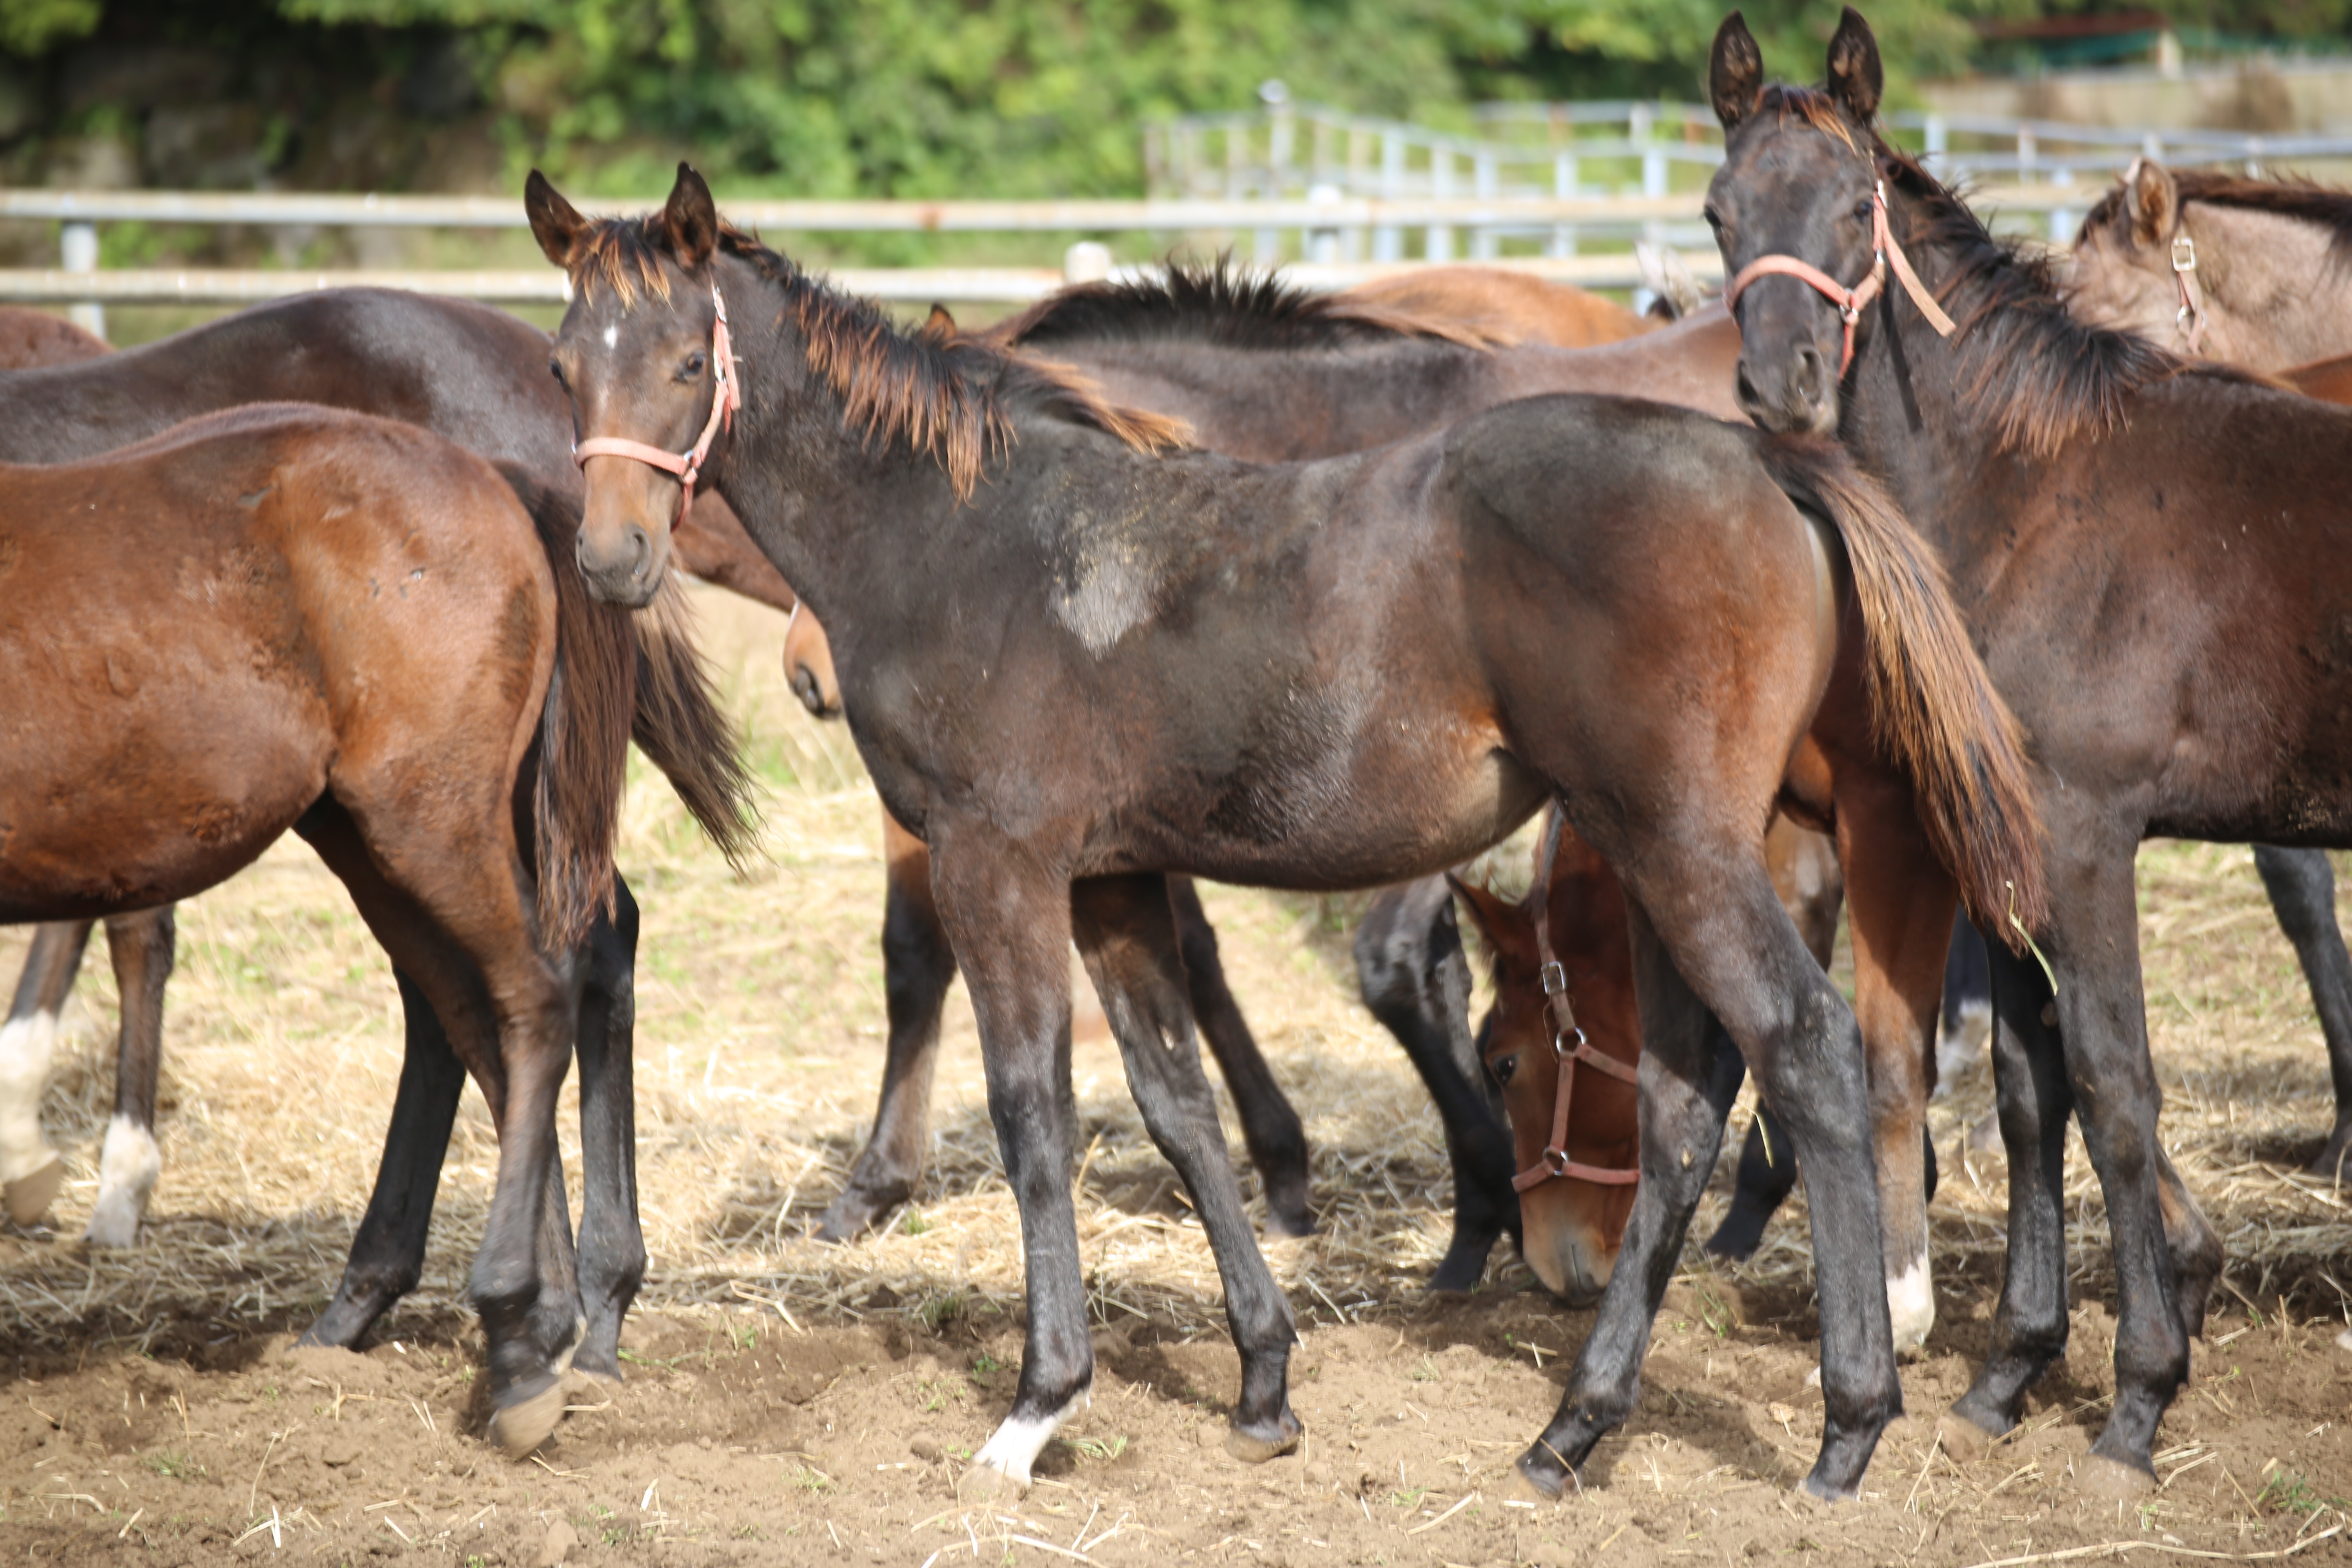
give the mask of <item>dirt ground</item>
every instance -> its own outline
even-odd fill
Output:
[[[2002,1159],[1964,1146],[1990,1094],[1982,1068],[1965,1075],[1931,1121],[1946,1177],[1935,1208],[1939,1322],[1856,1504],[1824,1510],[1792,1493],[1821,1433],[1801,1203],[1749,1266],[1712,1268],[1694,1249],[1660,1319],[1636,1416],[1595,1452],[1580,1497],[1532,1507],[1514,1495],[1511,1461],[1547,1419],[1591,1315],[1561,1309],[1499,1251],[1475,1294],[1434,1300],[1417,1283],[1442,1253],[1450,1191],[1437,1124],[1401,1055],[1353,1001],[1350,902],[1211,889],[1234,987],[1315,1142],[1319,1235],[1267,1247],[1301,1323],[1292,1400],[1309,1434],[1300,1454],[1251,1469],[1219,1447],[1237,1374],[1206,1247],[1127,1100],[1113,1047],[1083,1023],[1076,1056],[1083,1148],[1078,1203],[1100,1360],[1093,1407],[1068,1426],[1017,1506],[957,1489],[964,1460],[1007,1408],[1020,1358],[1018,1233],[986,1120],[969,1009],[951,1001],[926,1187],[881,1235],[836,1249],[803,1235],[844,1177],[870,1113],[881,1039],[879,835],[845,742],[789,706],[773,619],[709,595],[700,601],[768,778],[771,858],[738,878],[697,840],[656,779],[635,783],[622,859],[646,910],[637,1044],[644,1208],[654,1273],[625,1335],[626,1386],[579,1384],[566,1424],[532,1460],[508,1464],[471,1435],[478,1338],[461,1297],[496,1151],[478,1100],[460,1115],[423,1286],[362,1354],[289,1348],[331,1290],[372,1176],[398,1060],[397,1005],[388,974],[335,882],[297,845],[181,912],[181,966],[168,1005],[163,1175],[139,1248],[96,1253],[79,1245],[111,1085],[112,985],[93,955],[44,1117],[71,1171],[51,1229],[0,1235],[0,1562],[172,1563],[409,1556],[461,1563],[2032,1563],[2145,1556],[2352,1563],[2352,1352],[2340,1347],[2352,1269],[2347,1195],[2294,1172],[2328,1121],[2327,1074],[2306,997],[2242,848],[2154,845],[2140,861],[2151,1024],[2168,1098],[2165,1140],[2231,1248],[2226,1288],[2158,1447],[2162,1489],[2133,1505],[2089,1500],[2070,1477],[2112,1397],[2110,1274],[2099,1202],[2074,1148],[2073,1345],[2019,1436],[1972,1463],[1943,1451],[1933,1425],[1981,1356],[1999,1270]],[[25,937],[3,932],[0,970],[13,976]]]

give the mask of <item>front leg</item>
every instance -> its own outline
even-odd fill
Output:
[[[115,1106],[102,1149],[100,1190],[83,1237],[91,1246],[131,1247],[162,1165],[153,1131],[159,1074],[163,994],[176,958],[174,906],[167,905],[107,920],[110,955],[117,978],[121,1011]]]
[[[618,1342],[624,1317],[642,1283],[647,1261],[637,1203],[634,1109],[634,963],[639,931],[639,910],[625,881],[615,874],[615,918],[598,920],[589,934],[576,1050],[579,1065],[583,1196],[576,1268],[587,1328],[572,1364],[584,1373],[619,1382]]]
[[[0,1025],[0,1185],[10,1219],[21,1227],[37,1224],[47,1215],[64,1179],[64,1163],[42,1134],[39,1115],[61,1012],[74,983],[94,921],[46,922],[37,928],[5,1025]]]
[[[1068,953],[1071,933],[1069,878],[1034,848],[980,821],[942,824],[933,817],[932,877],[940,911],[965,973],[981,1038],[991,1117],[998,1135],[1006,1177],[1019,1209],[1024,1257],[1027,1318],[1023,1363],[1012,1410],[973,1461],[1011,1487],[1026,1488],[1034,1458],[1062,1424],[1089,1400],[1093,1365],[1072,1191],[1073,1134]]]
[[[2333,870],[2324,851],[2256,846],[2254,860],[2284,933],[2294,947],[2308,984],[2328,1055],[2336,1104],[2336,1120],[2330,1135],[2308,1169],[2333,1181],[2352,1171],[2352,964],[2336,916]]]

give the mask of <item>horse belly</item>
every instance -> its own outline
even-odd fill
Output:
[[[80,679],[55,679],[56,666],[0,645],[0,681],[28,700],[6,717],[0,741],[0,921],[85,918],[170,901],[213,886],[252,861],[322,793],[332,737],[314,693],[229,668],[179,666],[125,649],[85,649]]]

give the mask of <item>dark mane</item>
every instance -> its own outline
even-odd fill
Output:
[[[1171,261],[1160,277],[1068,286],[982,335],[986,342],[1025,349],[1072,342],[1185,342],[1235,349],[1286,351],[1339,348],[1405,337],[1430,337],[1480,350],[1498,346],[1498,339],[1472,322],[1298,288],[1272,271],[1236,266],[1228,254],[1204,265]]]
[[[1015,437],[1014,410],[1024,407],[1104,431],[1139,451],[1157,454],[1188,444],[1191,430],[1182,421],[1109,404],[1091,381],[1075,369],[1013,356],[978,340],[926,330],[906,331],[871,301],[837,292],[751,235],[721,223],[719,248],[748,263],[783,292],[783,313],[801,333],[810,367],[843,402],[845,422],[871,442],[899,443],[940,463],[960,497],[970,494],[989,458],[1008,448]],[[627,308],[639,289],[667,299],[670,289],[662,262],[672,255],[664,221],[657,213],[643,218],[598,220],[580,237],[570,258],[569,276],[583,295],[599,285],[611,287]]]
[[[2269,213],[2317,226],[2329,232],[2331,257],[2338,266],[2352,267],[2352,192],[2297,177],[2252,178],[2220,170],[2176,168],[2170,171],[2183,202],[2203,202],[2216,205]],[[2107,190],[2087,213],[2084,227],[2118,228],[2127,222],[2124,187],[2120,184]]]
[[[2214,375],[2234,380],[2256,379],[2210,362],[2187,360],[2133,333],[2084,323],[2068,312],[2047,258],[1992,236],[1962,201],[1903,153],[1878,141],[1874,149],[1881,175],[1918,203],[1914,252],[1934,252],[1950,270],[1936,293],[1960,329],[1955,342],[1963,395],[1997,425],[2001,446],[2047,457],[2077,434],[2101,435],[2121,422],[2127,395],[2155,383],[2181,374]]]
[[[1844,114],[1832,96],[1822,89],[1776,82],[1759,90],[1754,113],[1775,112],[1783,125],[1792,117],[1836,141],[1851,151],[1860,151]]]

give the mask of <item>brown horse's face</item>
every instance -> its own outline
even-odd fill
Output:
[[[695,281],[714,246],[718,220],[706,186],[682,166],[679,184],[662,216],[671,254],[661,257],[661,288],[637,278],[623,289],[588,267],[553,341],[550,369],[571,398],[577,442],[614,437],[678,455],[691,451],[709,420],[719,386],[712,353],[716,309],[708,286]],[[577,545],[578,562],[591,591],[598,599],[635,608],[651,602],[669,562],[671,525],[680,510],[683,479],[635,458],[600,453],[583,463],[586,501]],[[525,195],[535,234],[549,258],[570,269],[588,223],[535,172]]]
[[[1709,186],[1706,212],[1730,279],[1758,258],[1779,254],[1807,262],[1847,288],[1860,283],[1874,265],[1872,199],[1876,177],[1868,127],[1876,109],[1884,73],[1867,27],[1850,9],[1832,44],[1826,110],[1820,95],[1805,95],[1815,114],[1779,111],[1764,102],[1761,55],[1737,12],[1724,23],[1717,37],[1710,69],[1710,96],[1726,132],[1726,159]],[[1837,305],[1794,276],[1768,273],[1748,285],[1735,308],[1743,340],[1736,391],[1740,406],[1759,426],[1780,433],[1834,434],[1838,425],[1844,325]],[[1856,331],[1867,335],[1877,311],[1866,307]]]
[[[1494,954],[1496,1001],[1482,1047],[1486,1066],[1500,1086],[1519,1170],[1538,1167],[1552,1130],[1561,1065],[1541,984],[1531,909],[1457,882],[1456,886]],[[1624,1062],[1638,1060],[1640,1038],[1622,895],[1614,875],[1590,847],[1564,833],[1549,896],[1554,949],[1564,968],[1580,1025],[1598,1049]],[[1544,1286],[1574,1306],[1596,1301],[1611,1277],[1637,1188],[1554,1176],[1520,1192],[1524,1258]],[[1570,1159],[1603,1168],[1632,1169],[1639,1165],[1638,1104],[1633,1087],[1586,1068],[1577,1072],[1565,1149]]]

